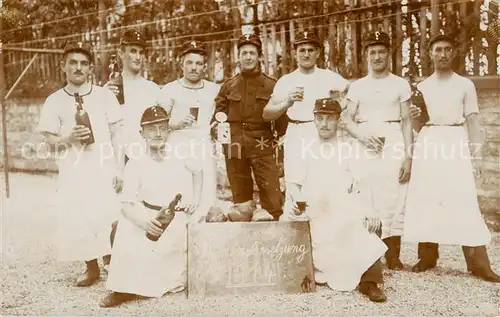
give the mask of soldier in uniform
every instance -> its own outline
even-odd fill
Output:
[[[382,271],[379,258],[383,255],[387,248],[377,235],[380,230],[381,223],[376,214],[372,203],[371,190],[363,180],[356,177],[350,166],[353,153],[349,143],[341,142],[337,136],[338,121],[341,111],[340,102],[327,98],[316,100],[314,112],[317,136],[304,153],[305,164],[304,168],[287,171],[287,190],[292,200],[285,203],[288,220],[310,220],[315,274],[315,279],[318,284],[326,284],[334,290],[349,291],[359,286],[359,291],[375,302],[382,302],[387,299],[377,284],[382,282]]]
[[[200,161],[195,158],[188,159],[175,157],[169,154],[167,145],[169,136],[168,125],[168,115],[164,107],[154,106],[145,110],[140,122],[141,134],[150,148],[148,155],[129,161],[125,168],[122,198],[122,211],[124,218],[118,224],[106,288],[113,291],[100,302],[101,307],[112,307],[134,299],[139,295],[145,297],[160,297],[168,292],[172,293],[181,291],[186,287],[187,273],[187,223],[197,224],[202,218],[197,216],[196,209],[199,204],[202,190],[203,169]],[[182,195],[180,207],[186,210],[176,212],[167,228],[163,230],[161,224],[156,218],[159,210],[168,206],[178,192]],[[159,239],[155,241],[148,239],[147,234]]]
[[[238,47],[241,72],[224,83],[216,99],[215,120],[222,111],[227,117],[227,121],[230,125],[230,144],[224,144],[223,148],[228,176],[233,198],[235,204],[248,202],[253,200],[253,186],[252,171],[259,189],[260,203],[263,209],[270,213],[274,220],[278,220],[282,213],[282,197],[279,184],[279,172],[276,161],[274,146],[275,139],[270,122],[264,122],[262,115],[263,110],[270,98],[276,80],[263,73],[258,65],[262,51],[260,38],[255,35],[244,35],[239,38]],[[253,215],[245,213],[245,215],[233,216],[230,220],[249,221]],[[278,122],[284,119],[279,117]]]
[[[204,79],[207,62],[207,53],[204,43],[193,40],[185,42],[179,55],[183,73],[183,77],[164,86],[161,92],[164,105],[171,118],[169,124],[171,131],[169,138],[169,144],[174,154],[180,158],[194,156],[201,159],[204,163],[204,185],[200,213],[206,214],[211,206],[215,205],[216,195],[216,180],[215,161],[212,154],[214,146],[211,139],[210,130],[210,122],[214,114],[215,104],[215,99],[219,91],[220,86]]]
[[[120,148],[119,137],[122,125],[122,115],[120,107],[114,95],[106,89],[93,85],[87,80],[92,68],[92,60],[91,47],[81,42],[69,42],[64,49],[62,68],[66,75],[67,83],[65,87],[56,91],[47,98],[42,108],[38,128],[47,143],[55,147],[55,151],[61,151],[57,162],[59,167],[57,209],[57,225],[55,234],[59,259],[63,261],[86,261],[86,270],[76,280],[76,286],[90,286],[100,279],[100,271],[97,258],[110,253],[109,230],[112,222],[119,214],[120,206],[113,188],[113,182],[116,190],[120,187],[123,164],[123,156],[117,154]],[[84,110],[88,113],[92,130],[82,125],[76,125],[75,118],[76,111],[74,94],[78,94]],[[94,143],[88,145],[82,142],[89,139],[92,132]]]
[[[453,72],[452,63],[456,55],[455,39],[445,34],[438,34],[429,41],[430,53],[435,69],[433,74],[417,85],[418,90],[422,93],[429,117],[416,138],[411,178],[408,191],[404,232],[404,239],[413,242],[419,242],[418,249],[419,262],[411,269],[415,272],[423,272],[435,267],[439,256],[438,244],[461,245],[469,272],[483,280],[499,283],[500,277],[492,271],[486,248],[491,240],[491,235],[481,215],[476,192],[474,172],[479,172],[479,160],[482,138],[476,89],[472,81]],[[419,114],[418,108],[414,107],[410,114],[418,118]]]
[[[340,75],[327,69],[318,68],[316,64],[321,52],[322,44],[316,35],[311,32],[299,32],[295,37],[294,48],[298,64],[298,68],[294,71],[281,77],[276,84],[273,90],[271,99],[263,110],[263,117],[265,121],[275,120],[281,117],[288,118],[288,124],[284,138],[284,168],[285,184],[287,181],[286,171],[303,168],[304,164],[302,150],[307,147],[310,142],[315,139],[317,132],[314,125],[314,117],[313,112],[315,100],[341,94],[346,91],[349,82]]]
[[[354,137],[357,156],[357,167],[373,190],[375,207],[382,222],[382,237],[388,248],[385,258],[389,269],[399,270],[404,268],[400,258],[401,235],[403,231],[404,210],[411,164],[411,152],[413,140],[413,134],[409,110],[411,95],[411,87],[407,81],[389,72],[390,38],[386,33],[377,31],[367,36],[364,50],[368,60],[369,71],[367,75],[351,84],[347,93],[346,130]]]

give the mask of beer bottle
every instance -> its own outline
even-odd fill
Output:
[[[119,91],[117,96],[116,96],[118,101],[121,106],[125,103],[124,97],[123,82],[123,78],[119,70],[118,64],[116,60],[114,60],[114,61],[110,66],[111,70],[109,80],[110,78],[110,84],[115,86],[117,87]]]
[[[84,140],[81,140],[82,144],[90,145],[94,143],[95,142],[94,138],[91,124],[90,119],[88,113],[84,110],[82,106],[83,104],[83,99],[78,93],[74,93],[75,103],[76,107],[75,120],[77,125],[81,125],[86,127],[90,130],[90,134],[88,138]]]
[[[412,77],[410,77],[410,84],[412,92],[411,97],[411,102],[413,105],[418,107],[421,111],[421,115],[417,118],[412,120],[413,121],[419,122],[422,124],[424,124],[430,120],[426,105],[424,99],[423,94],[419,91],[417,87],[417,83],[414,81]]]
[[[162,208],[158,213],[155,219],[161,223],[161,229],[164,230],[167,228],[173,219],[175,215],[176,208],[182,197],[182,195],[178,193],[166,208]],[[153,241],[157,241],[160,237],[160,236],[156,237],[151,235],[148,232],[146,235],[149,240]]]

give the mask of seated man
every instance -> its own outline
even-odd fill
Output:
[[[285,172],[286,186],[290,196],[285,205],[285,209],[288,220],[310,220],[316,284],[327,284],[332,289],[344,291],[354,290],[359,284],[359,291],[375,302],[384,302],[386,297],[376,284],[382,282],[382,274],[380,258],[388,248],[375,233],[380,232],[381,223],[371,207],[371,191],[359,180],[355,180],[348,166],[353,156],[350,145],[337,140],[337,126],[341,111],[339,103],[332,99],[327,98],[315,100],[314,120],[319,137],[308,144],[302,144],[302,153],[306,163]]]
[[[166,149],[168,134],[168,115],[165,109],[155,105],[145,111],[141,119],[141,133],[149,148],[147,153],[136,160],[130,160],[126,166],[124,174],[124,189],[122,195],[122,212],[124,217],[118,224],[106,288],[113,291],[100,302],[101,307],[112,307],[133,299],[139,295],[145,297],[162,297],[165,293],[182,291],[186,287],[187,271],[187,222],[196,223],[202,219],[195,212],[200,200],[202,188],[202,164],[192,159],[181,159],[176,157]],[[178,193],[182,194],[180,207],[185,212],[177,212],[166,229],[162,230],[162,224],[156,219],[159,209],[166,208]],[[153,237],[151,241],[147,236]]]

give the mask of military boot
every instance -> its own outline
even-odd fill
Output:
[[[435,268],[437,264],[437,260],[439,257],[438,248],[438,244],[425,242],[420,242],[418,245],[418,254],[419,262],[412,267],[412,271],[417,273],[426,271],[430,269]]]
[[[483,280],[490,282],[496,283],[500,283],[500,278],[497,274],[492,271],[490,261],[488,256],[487,251],[485,246],[480,246],[472,247],[462,246],[463,251],[466,261],[467,265],[467,269],[475,276]]]
[[[384,243],[387,245],[388,249],[385,254],[386,263],[388,268],[392,270],[403,270],[404,266],[400,259],[401,236],[393,236],[388,238],[383,239]]]
[[[100,278],[100,270],[98,264],[97,259],[94,259],[90,261],[86,261],[86,269],[77,277],[75,285],[79,287],[85,287],[90,286],[96,283]]]

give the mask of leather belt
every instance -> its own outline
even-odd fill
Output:
[[[298,124],[302,124],[312,122],[315,120],[309,120],[305,121],[301,120],[297,120],[289,119],[289,121],[288,119],[289,123]]]
[[[233,124],[239,124],[243,130],[247,130],[251,131],[252,130],[265,130],[270,129],[270,125],[269,123],[257,122],[240,122],[242,121],[232,122],[228,121],[228,123]]]
[[[159,211],[160,209],[161,211],[162,206],[153,205],[146,202],[147,201],[142,201],[143,205],[147,208]]]
[[[460,123],[446,124],[429,123],[426,123],[425,126],[446,126],[455,127],[459,127],[464,125],[464,123]]]
[[[379,121],[382,123],[401,123],[401,120],[387,120],[385,121]],[[366,123],[371,122],[373,121],[358,121],[355,123]]]

